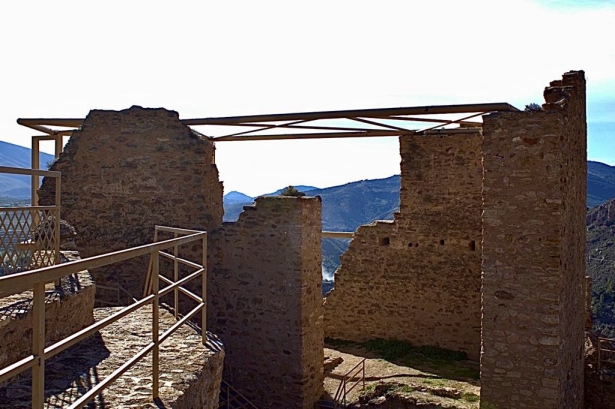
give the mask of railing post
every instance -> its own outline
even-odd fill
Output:
[[[61,217],[61,177],[55,177],[55,202],[56,210],[55,208],[54,239],[54,264],[56,265],[60,263],[60,247],[61,227],[60,223]],[[55,284],[58,288],[61,286],[61,278],[58,278]]]
[[[63,136],[61,135],[55,135],[55,147],[54,158],[56,161],[59,157],[63,149]]]
[[[178,262],[177,258],[178,256],[178,247],[176,244],[174,247],[174,257],[175,255],[174,264],[174,282],[175,282],[179,281]],[[178,299],[179,293],[179,289],[176,287],[174,290],[174,311],[175,319],[177,320],[178,319],[179,311],[179,304]],[[178,233],[174,233],[174,238],[178,238]]]
[[[598,361],[597,368],[598,371],[599,379],[602,380],[601,363],[601,340],[598,336],[597,350],[598,348],[597,361]]]
[[[152,308],[152,341],[154,344],[152,358],[152,380],[153,398],[156,399],[159,397],[159,254],[156,250],[152,255],[153,264],[152,269],[152,289],[154,296]]]
[[[362,375],[362,380],[363,394],[365,391],[365,359],[363,359],[362,370],[363,374]]]
[[[37,170],[40,168],[39,161],[39,139],[33,136],[32,139],[32,146],[31,155],[32,153],[31,162],[31,167],[33,170]],[[38,183],[40,179],[38,175],[31,175],[31,206],[38,206]],[[38,220],[34,220],[34,224],[38,223]]]
[[[202,261],[203,271],[201,275],[202,283],[202,306],[201,310],[202,316],[202,344],[205,345],[207,341],[206,327],[207,319],[207,303],[206,299],[207,295],[207,272],[208,268],[207,257],[207,233],[203,236],[202,245]]]
[[[32,322],[33,328],[32,352],[35,357],[35,364],[32,369],[32,409],[42,409],[44,405],[44,397],[45,387],[44,383],[45,367],[44,355],[45,341],[45,283],[39,280],[33,287],[33,318]]]

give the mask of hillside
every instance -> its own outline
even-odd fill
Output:
[[[0,166],[6,166],[24,168],[31,168],[31,150],[27,148],[5,142],[0,141]],[[21,199],[30,197],[30,177],[23,175],[0,174],[0,196],[4,197],[17,198]],[[54,156],[41,152],[40,157],[40,169],[48,169],[47,164],[54,160]]]
[[[593,278],[592,297],[592,309],[594,320],[594,329],[599,331],[607,337],[615,337],[615,198],[589,211],[587,217],[587,245],[586,249],[587,261],[587,274]]]
[[[615,166],[610,166],[601,162],[588,161],[587,166],[587,206],[591,208],[595,207],[615,197]]]
[[[357,181],[339,186],[322,189],[306,186],[296,186],[300,191],[309,192],[310,196],[320,196],[323,202],[322,213],[323,229],[331,231],[355,231],[358,226],[379,219],[392,219],[394,212],[399,208],[399,197],[400,179],[398,175],[383,179]],[[323,269],[325,276],[331,276],[339,264],[339,257],[346,249],[348,245],[348,240],[326,239],[323,242]],[[243,209],[243,206],[252,204],[252,198],[244,202],[234,200],[242,193],[236,192],[231,192],[224,197],[224,221],[235,221]],[[271,195],[281,192],[279,191],[266,195]]]
[[[398,174],[385,179],[365,180],[327,188],[310,190],[308,194],[312,196],[319,195],[323,200],[323,229],[333,231],[355,231],[357,227],[375,220],[388,220],[393,219],[393,214],[399,207],[399,196],[400,178]],[[587,190],[587,203],[590,208],[597,206],[615,197],[615,167],[598,162],[588,161]],[[348,245],[349,240],[325,239],[323,243],[323,274],[326,279],[332,279],[333,273],[339,265],[339,258],[345,251]],[[244,202],[232,200],[236,197],[248,197],[238,192],[231,192],[225,196],[224,206],[225,210],[224,221],[233,221],[237,219],[244,206],[252,203],[252,197]]]

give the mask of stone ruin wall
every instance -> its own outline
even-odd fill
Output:
[[[45,306],[45,333],[46,347],[63,339],[94,323],[93,311],[95,294],[95,286],[89,271],[81,271],[72,275],[64,277],[60,280],[60,287],[56,287],[54,282],[46,285]],[[33,303],[33,292],[29,290],[24,292],[8,296],[0,299],[0,369],[32,354]],[[73,252],[63,252],[71,262],[80,258]]]
[[[481,201],[482,167],[481,162],[481,136],[477,133],[433,136],[400,136],[401,171],[400,211],[393,222],[380,221],[358,228],[335,276],[335,288],[327,294],[325,305],[325,336],[359,342],[377,338],[404,340],[416,345],[428,345],[466,352],[471,359],[478,360],[480,349],[480,307]]]
[[[261,199],[253,209],[244,212],[237,223],[222,225],[222,186],[214,163],[214,144],[182,125],[176,112],[159,109],[132,108],[122,111],[91,111],[80,130],[74,132],[64,151],[52,169],[62,172],[62,218],[74,225],[78,233],[76,245],[82,256],[86,257],[153,242],[155,224],[208,231],[209,258],[208,329],[220,334],[228,354],[226,377],[256,402],[266,402],[265,407],[286,407],[309,408],[321,396],[323,379],[323,349],[321,277],[321,205],[319,199]],[[121,285],[140,299],[149,258],[142,258],[92,272],[96,283],[110,286]],[[45,180],[40,191],[41,204],[53,201],[54,187]],[[197,261],[201,256],[198,245],[180,249],[180,256]],[[196,280],[187,286],[196,294],[201,295],[200,280]],[[116,295],[99,292],[96,297],[114,303]],[[190,300],[180,296],[182,311],[190,307]],[[161,259],[161,266],[169,267],[169,263]]]
[[[584,290],[585,263],[586,155],[585,82],[583,72],[571,72],[545,90],[546,103],[539,112],[500,112],[484,116],[484,184],[483,305],[481,375],[481,408],[583,408]]]
[[[235,223],[226,223],[212,234],[209,253],[213,270],[210,275],[208,291],[208,326],[219,335],[226,347],[225,378],[259,407],[270,408],[311,408],[321,395],[323,384],[323,316],[321,286],[321,204],[319,198],[265,197],[257,199],[254,206],[246,208]]]
[[[221,226],[223,213],[222,200],[222,186],[215,163],[213,143],[181,123],[177,112],[161,109],[147,109],[135,106],[122,111],[91,110],[79,130],[75,131],[51,170],[62,172],[62,217],[75,227],[78,233],[75,243],[83,258],[153,242],[155,224],[209,231]],[[122,286],[137,298],[141,298],[149,257],[143,257],[92,272],[97,284],[113,287]],[[52,203],[55,187],[45,179],[39,194],[41,204]],[[117,293],[98,289],[97,298],[117,302]]]

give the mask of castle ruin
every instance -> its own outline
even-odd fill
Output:
[[[393,221],[380,221],[358,228],[336,274],[335,287],[321,302],[321,204],[318,198],[260,198],[233,223],[222,223],[222,185],[217,176],[213,140],[189,128],[198,120],[180,120],[177,113],[163,109],[132,108],[122,111],[93,111],[78,125],[52,170],[62,172],[62,216],[79,231],[76,246],[84,257],[151,242],[155,224],[209,231],[207,300],[208,326],[225,344],[224,375],[256,404],[264,408],[312,408],[322,393],[324,337],[356,341],[383,338],[462,351],[481,364],[481,408],[583,408],[583,382],[586,156],[585,73],[572,71],[545,89],[545,103],[540,111],[524,112],[499,106],[485,107],[482,125],[460,123],[460,127],[416,134],[393,129],[365,131],[363,136],[399,136],[401,159],[400,208]],[[91,272],[97,284],[121,286],[136,299],[142,295],[148,261],[144,259]],[[39,193],[42,204],[54,197],[53,185],[45,181]],[[309,118],[310,113],[280,115],[282,121]],[[232,118],[213,118],[208,124],[228,124]],[[103,290],[97,290],[100,300],[111,300]],[[256,121],[258,116],[241,118],[245,122]],[[198,247],[186,251],[199,257]],[[324,120],[329,113],[313,113]],[[190,289],[200,296],[200,287]]]

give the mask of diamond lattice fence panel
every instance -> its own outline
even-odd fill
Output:
[[[20,207],[16,208],[0,208],[0,276],[38,268],[54,264],[59,245],[56,241],[56,230],[59,226],[55,222],[57,214],[57,209],[52,207],[39,207],[33,208]]]

